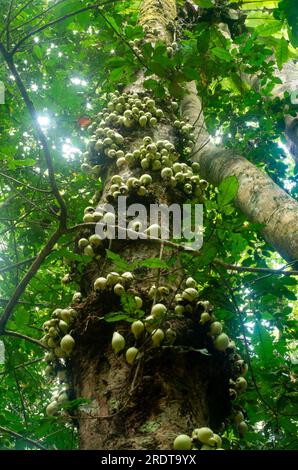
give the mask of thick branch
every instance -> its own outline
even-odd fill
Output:
[[[31,279],[32,279],[40,267],[42,263],[49,254],[56,243],[64,232],[65,229],[59,228],[52,236],[49,240],[45,246],[38,255],[28,271],[27,272],[16,288],[13,294],[5,308],[4,312],[0,318],[0,334],[4,332],[5,326],[11,315],[15,306],[26,288]]]
[[[200,162],[200,175],[213,185],[217,186],[227,177],[233,175],[237,177],[239,185],[238,192],[235,199],[236,204],[251,222],[263,225],[262,233],[269,244],[280,253],[282,257],[288,261],[298,260],[298,203],[272,181],[268,175],[241,156],[237,155],[233,152],[222,147],[217,147],[209,143],[204,149],[196,153],[194,160]],[[195,87],[192,83],[188,95],[182,104],[182,110],[185,117],[189,118],[190,122],[194,123],[199,112],[201,117],[195,127],[200,126],[197,132],[199,136],[196,144],[197,148],[202,146],[202,141],[206,140],[206,131],[199,133],[202,128],[203,113],[201,111],[201,103],[196,93]],[[196,116],[193,109],[197,109]]]

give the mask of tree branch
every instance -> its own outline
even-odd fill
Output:
[[[24,101],[31,117],[33,127],[35,130],[37,138],[41,143],[49,175],[49,179],[53,195],[54,195],[60,207],[61,212],[60,215],[60,227],[64,228],[66,227],[67,213],[67,209],[64,200],[61,195],[56,182],[52,160],[47,140],[38,121],[38,116],[35,108],[28,94],[26,89],[13,61],[12,55],[8,53],[0,41],[0,50],[5,60],[10,71],[15,78],[17,86]]]
[[[29,263],[36,259],[33,257],[28,259],[17,263],[6,266],[5,267],[0,269],[0,274],[14,269]]]
[[[3,313],[0,319],[0,334],[4,332],[5,326],[11,315],[15,306],[26,288],[31,279],[32,279],[40,267],[42,263],[49,254],[54,246],[61,236],[66,230],[60,227],[57,230],[48,241],[47,243],[35,259],[29,270],[27,272],[16,288],[13,294],[5,308]]]
[[[89,10],[94,10],[100,8],[100,7],[110,3],[114,3],[115,0],[108,0],[108,1],[94,5],[90,5],[88,6],[67,14],[61,17],[51,21],[48,23],[42,26],[31,31],[18,42],[14,47],[11,52],[11,55],[14,55],[23,43],[28,39],[34,35],[44,30],[65,20],[72,17],[85,12]]]
[[[298,275],[298,270],[294,270],[286,271],[284,270],[287,265],[280,269],[263,268],[259,268],[240,266],[228,264],[219,259],[215,258],[212,263],[219,266],[223,267],[228,270],[232,270],[240,272],[264,273],[268,274],[289,276],[292,275]],[[198,256],[201,255],[200,251],[184,245],[175,243],[169,240],[165,240],[160,238],[153,237],[146,235],[146,238],[137,238],[137,240],[147,240],[160,243],[175,249],[179,251],[185,251],[190,252]],[[85,223],[76,225],[71,227],[67,229],[67,233],[71,233],[77,231],[87,228],[94,229],[98,223]],[[141,234],[133,230],[122,227],[116,225],[110,227],[124,232],[128,235],[135,236]]]
[[[42,450],[49,450],[37,441],[35,441],[29,438],[25,437],[20,434],[5,427],[1,426],[0,427],[0,432],[8,434],[16,438],[17,439],[22,440],[32,445],[33,446],[38,448]]]
[[[9,336],[14,337],[25,340],[41,347],[46,350],[49,348],[43,344],[43,343],[36,339],[20,333],[12,330],[6,330],[6,329],[1,333],[0,331],[0,337],[1,335],[5,336]]]

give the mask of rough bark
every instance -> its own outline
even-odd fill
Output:
[[[173,348],[167,342],[163,348],[153,348],[147,340],[139,345],[129,333],[130,325],[125,322],[107,323],[102,319],[107,312],[116,312],[121,309],[120,300],[109,293],[96,294],[92,288],[95,279],[117,269],[103,259],[99,262],[95,261],[88,266],[81,282],[81,290],[86,299],[81,305],[74,305],[80,312],[73,334],[77,342],[71,361],[72,389],[73,398],[85,397],[90,403],[79,407],[75,419],[78,426],[80,449],[171,449],[174,438],[180,433],[191,433],[194,428],[209,425],[217,432],[230,412],[229,378],[233,376],[231,362],[235,352],[233,348],[225,353],[217,352],[213,346],[212,338],[207,335],[208,327],[199,325],[200,311],[199,307],[194,313],[183,318],[170,318],[164,322],[162,328],[173,328],[177,334]],[[156,299],[149,298],[148,290],[153,282],[157,285],[169,285],[170,274],[170,294],[163,298],[169,309],[184,276],[178,257],[172,271],[143,268],[134,270],[135,279],[129,289],[130,294],[141,296],[143,300],[143,309],[148,316]],[[169,41],[172,22],[176,16],[176,1],[143,0],[141,8],[140,24],[155,27],[165,41]],[[174,253],[162,249],[161,244],[150,241],[123,241],[117,240],[109,247],[129,262],[154,257],[168,258]],[[142,353],[140,359],[132,366],[127,363],[123,354],[116,355],[111,348],[111,338],[115,329],[125,336],[128,347],[137,345]],[[169,203],[183,200],[181,193],[170,190],[157,178],[146,198],[140,201],[147,206],[150,202]],[[170,118],[163,120],[152,133],[154,141],[165,138],[176,144]],[[139,129],[128,131],[126,151],[137,147],[145,133]],[[102,201],[106,198],[109,191],[111,174],[115,173],[115,166],[111,164],[107,172]],[[125,178],[142,174],[139,169],[130,170],[126,168],[116,172]],[[142,98],[144,93],[140,76],[132,90]],[[207,356],[198,350],[209,349]],[[168,114],[166,106],[163,113]]]
[[[286,260],[290,262],[298,259],[298,203],[272,181],[268,175],[256,167],[243,157],[238,155],[233,152],[222,147],[217,147],[208,142],[208,133],[204,125],[204,117],[202,112],[200,100],[196,92],[193,82],[189,87],[189,93],[182,104],[182,112],[189,117],[191,123],[197,122],[196,127],[197,141],[193,159],[200,163],[201,176],[211,183],[217,186],[226,176],[235,175],[239,183],[239,187],[235,202],[250,221],[263,225],[262,233],[270,245]]]

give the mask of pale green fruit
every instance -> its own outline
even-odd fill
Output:
[[[96,279],[94,283],[94,289],[97,291],[101,291],[105,289],[107,284],[107,279],[103,277],[100,277]]]
[[[72,351],[75,345],[75,341],[71,335],[67,334],[61,339],[60,346],[63,351],[67,354],[70,354]]]
[[[57,346],[57,342],[52,338],[50,338],[52,337],[48,338],[47,343],[48,346],[53,349]]]
[[[150,333],[154,331],[156,329],[156,325],[157,321],[152,315],[150,315],[146,317],[144,321],[146,330]]]
[[[167,309],[165,305],[160,303],[158,303],[153,306],[151,310],[151,315],[155,318],[157,318],[163,315],[167,312]]]
[[[130,347],[126,352],[126,361],[131,365],[133,364],[135,360],[138,353],[138,349],[134,347]]]
[[[187,288],[183,291],[182,296],[183,299],[189,301],[187,302],[192,302],[196,300],[198,296],[198,291],[196,289],[192,288]]]
[[[216,337],[214,341],[214,345],[215,349],[222,352],[226,350],[228,346],[229,342],[229,338],[228,337],[225,333],[221,333],[220,335]]]
[[[123,286],[119,283],[116,283],[114,287],[114,291],[115,295],[120,296],[125,292],[125,290]]]
[[[66,402],[67,400],[68,402],[68,396],[66,392],[62,392],[59,396],[57,402],[58,400],[58,404],[61,404]]]
[[[192,440],[188,435],[182,434],[180,435],[178,435],[175,439],[173,445],[174,450],[190,450],[192,447]]]
[[[136,304],[136,308],[139,309],[141,309],[143,304],[143,303],[142,299],[138,296],[135,296],[134,299]]]
[[[238,393],[244,393],[246,391],[247,387],[247,382],[245,378],[243,377],[238,377],[236,380],[235,387]]]
[[[80,292],[76,292],[76,294],[75,292],[72,298],[73,303],[78,303],[82,302],[82,294]]]
[[[131,331],[133,334],[135,338],[135,339],[139,339],[142,335],[144,331],[145,327],[143,322],[139,320],[138,320],[134,322],[133,322],[131,326]]]
[[[155,347],[159,347],[165,336],[163,330],[159,329],[156,329],[152,334],[151,339],[152,337],[153,346]]]
[[[87,245],[88,247],[89,241],[85,238],[83,238],[79,240],[78,244],[79,248],[85,248]]]
[[[212,322],[210,326],[210,331],[211,335],[215,336],[220,334],[222,331],[222,324],[219,322]]]
[[[111,212],[107,212],[103,217],[103,222],[104,222],[108,225],[115,225],[116,219],[116,218],[115,214]]]
[[[211,321],[211,316],[208,314],[210,313],[204,312],[201,315],[200,319],[200,323],[203,324],[207,323],[207,322]]]
[[[125,273],[121,274],[121,277],[124,282],[129,283],[133,281],[134,279],[134,277],[132,273],[130,272],[123,272]]]
[[[121,276],[116,272],[112,272],[107,275],[107,285],[109,286],[113,286],[119,282],[121,278]]]
[[[66,321],[60,320],[59,323],[59,329],[64,333],[66,333],[68,331],[69,327],[68,323],[64,322]]]
[[[88,213],[84,215],[83,220],[84,223],[89,223],[94,222],[93,214],[89,213]]]
[[[97,247],[102,244],[102,241],[99,235],[95,234],[94,234],[89,237],[89,241],[92,246]]]
[[[240,435],[240,436],[244,436],[247,431],[248,431],[248,426],[245,421],[241,421],[238,425],[237,428]]]
[[[113,333],[112,342],[112,347],[115,353],[117,354],[125,348],[125,340],[123,336],[117,332],[115,332]]]
[[[235,423],[238,424],[243,421],[244,421],[244,416],[242,412],[240,411],[239,411],[234,415],[234,419],[233,417]]]
[[[206,427],[201,427],[203,428],[198,428],[193,431],[192,436],[193,438],[198,440],[202,443],[204,444],[208,444],[211,437],[212,439],[213,435],[213,431],[210,428]]]
[[[55,352],[56,357],[61,358],[65,358],[66,356],[65,352],[62,350],[60,346],[56,347],[54,350],[54,354]]]
[[[58,410],[58,403],[56,401],[52,401],[46,408],[46,412],[47,416],[53,416],[57,414]]]
[[[139,119],[139,123],[141,127],[145,127],[147,123],[148,120],[146,116],[141,116]]]
[[[173,172],[171,168],[167,167],[166,167],[162,169],[161,174],[162,179],[169,179],[173,176]]]
[[[184,306],[182,305],[176,305],[175,309],[175,313],[178,315],[183,315],[185,310]]]
[[[191,277],[188,277],[186,280],[186,287],[191,288],[196,288],[197,284],[195,280]]]
[[[94,250],[93,249],[91,245],[87,245],[84,249],[84,255],[92,257],[95,256]]]
[[[172,328],[168,328],[165,333],[167,341],[171,344],[173,344],[176,338],[176,333]]]
[[[213,436],[213,440],[214,439],[216,443],[216,447],[219,448],[221,448],[222,443],[222,439],[221,438],[218,434],[214,434]]]

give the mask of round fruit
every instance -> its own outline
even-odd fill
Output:
[[[155,318],[151,315],[150,315],[146,317],[144,321],[146,330],[150,333],[152,333],[156,328],[156,318]]]
[[[153,346],[155,347],[159,347],[165,336],[163,330],[159,329],[158,329],[154,331],[151,337],[152,338]]]
[[[124,272],[121,276],[121,277],[123,281],[128,283],[133,281],[134,279],[134,277],[132,273],[130,272]]]
[[[58,411],[58,403],[56,401],[52,401],[46,408],[46,412],[47,416],[54,416]]]
[[[108,225],[115,225],[116,218],[115,214],[111,212],[107,212],[104,216],[103,218],[103,222],[104,222]]]
[[[101,245],[102,241],[99,235],[95,234],[93,234],[93,235],[89,237],[89,243],[92,245],[96,247],[100,245]]]
[[[103,277],[100,277],[96,279],[94,283],[94,289],[100,291],[105,289],[107,284],[107,279]]]
[[[163,315],[167,312],[167,309],[165,305],[160,303],[158,303],[153,306],[151,310],[151,315],[155,318],[157,318]]]
[[[85,248],[87,245],[88,247],[89,241],[85,238],[83,238],[79,240],[78,244],[79,248]]]
[[[192,440],[188,435],[182,434],[180,435],[178,435],[174,441],[173,446],[174,450],[190,450],[192,447]]]
[[[238,425],[237,428],[240,435],[240,436],[244,436],[244,435],[248,430],[248,426],[245,421],[241,421]]]
[[[119,283],[117,283],[114,287],[114,291],[115,295],[120,296],[125,292],[125,290],[123,286]]]
[[[134,362],[138,353],[138,349],[134,347],[130,347],[126,352],[126,359],[128,363],[132,365]]]
[[[198,291],[196,289],[192,288],[188,288],[183,291],[182,296],[183,299],[189,301],[187,302],[192,302],[196,300],[198,296]]]
[[[64,333],[66,333],[68,331],[69,327],[68,323],[64,322],[66,321],[60,320],[59,323],[59,329]]]
[[[215,335],[213,336],[219,335],[222,331],[222,325],[221,323],[216,321],[216,322],[211,323],[210,327],[210,331],[211,335]]]
[[[198,428],[193,431],[192,435],[193,439],[199,440],[201,443],[210,445],[209,444],[209,440],[213,437],[213,432],[210,428],[206,427],[201,427],[203,428]]]
[[[173,344],[176,338],[176,333],[172,328],[168,328],[166,331],[166,337],[167,341],[171,344]]]
[[[73,296],[72,299],[73,303],[78,303],[82,302],[82,294],[80,292],[76,292]]]
[[[220,335],[216,337],[214,341],[214,345],[215,349],[222,352],[226,350],[228,346],[229,342],[229,338],[228,337],[225,333],[221,333]]]
[[[141,298],[137,296],[134,297],[134,298],[136,306],[137,309],[141,309],[143,304],[143,302]]]
[[[117,272],[112,272],[107,275],[107,285],[111,285],[110,286],[117,284],[120,281],[121,277]]]
[[[243,377],[238,377],[236,380],[236,382],[235,387],[239,394],[240,393],[244,393],[246,390],[247,386],[247,382],[245,378]]]
[[[214,439],[216,443],[216,447],[219,448],[221,448],[222,443],[222,439],[221,438],[218,434],[214,434],[213,436],[213,440]]]
[[[71,353],[75,345],[75,341],[71,335],[68,334],[64,336],[61,341],[60,344],[61,349],[66,353],[69,354]]]
[[[197,284],[195,280],[191,277],[188,277],[186,280],[186,287],[191,288],[196,288]]]
[[[131,331],[136,339],[140,338],[142,335],[144,331],[145,327],[143,322],[139,320],[138,320],[134,322],[133,322],[131,326]]]
[[[84,249],[84,255],[92,257],[95,255],[94,251],[91,245],[87,245]]]
[[[112,342],[112,348],[113,348],[115,353],[117,354],[122,350],[124,349],[125,345],[125,340],[123,336],[117,332],[115,332],[113,333]]]

